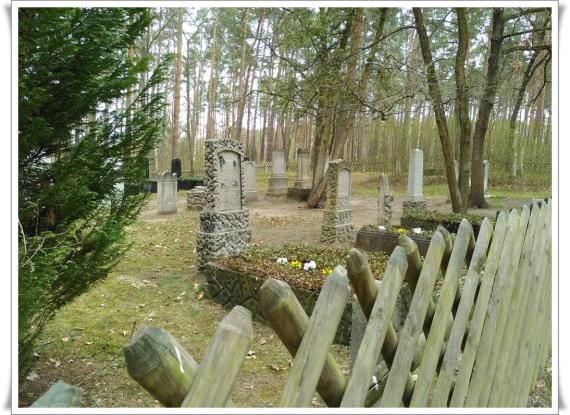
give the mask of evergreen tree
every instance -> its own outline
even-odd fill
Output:
[[[161,117],[165,99],[159,94],[151,94],[151,89],[162,81],[166,61],[159,65],[144,86],[139,89],[139,79],[147,68],[149,59],[129,57],[128,49],[143,35],[151,20],[149,10],[130,8],[20,8],[18,32],[19,54],[18,162],[19,208],[19,275],[18,298],[19,326],[19,367],[21,376],[30,367],[34,341],[46,323],[59,308],[87,290],[91,285],[105,277],[126,249],[123,228],[134,220],[146,197],[144,192],[146,159],[162,129]],[[125,105],[126,94],[131,94],[130,106]]]

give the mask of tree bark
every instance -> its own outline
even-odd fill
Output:
[[[465,74],[465,64],[469,47],[469,40],[468,25],[465,8],[457,8],[456,10],[458,25],[458,48],[456,58],[455,70],[456,84],[456,104],[455,108],[460,130],[459,150],[459,188],[462,202],[461,207],[461,212],[466,212],[468,204],[470,166],[471,156],[471,122],[469,115],[468,87]]]
[[[216,15],[213,22],[212,31],[211,60],[210,77],[208,91],[208,108],[206,128],[206,139],[211,139],[215,138],[215,127],[216,87],[217,75],[216,77],[217,67],[217,32],[218,16],[215,10]]]
[[[423,15],[420,8],[413,8],[413,12],[415,19],[423,58],[426,68],[426,72],[429,94],[431,99],[434,112],[445,163],[446,174],[451,198],[452,210],[459,213],[462,209],[461,200],[454,170],[453,155],[445,114],[442,102],[441,94],[430,47],[429,41],[423,19]]]
[[[480,100],[478,113],[473,136],[472,161],[471,177],[472,183],[470,194],[470,202],[471,206],[480,208],[489,207],[484,197],[483,188],[483,162],[485,138],[489,122],[490,116],[497,90],[500,70],[500,62],[504,28],[503,12],[502,8],[493,8],[492,27],[490,41],[491,44],[487,64],[486,82],[484,90]]]
[[[174,95],[172,128],[171,143],[171,160],[180,159],[178,147],[179,135],[180,97],[180,91],[182,63],[182,48],[183,20],[184,8],[178,8],[178,15],[177,38],[177,48],[175,70]]]

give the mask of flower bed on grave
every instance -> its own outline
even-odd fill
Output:
[[[401,218],[401,226],[408,228],[417,228],[417,227],[428,230],[435,230],[439,224],[441,225],[451,233],[456,233],[463,218],[467,218],[473,227],[475,237],[477,237],[481,224],[484,218],[484,216],[455,213],[447,214],[436,211],[432,211],[421,209],[410,208],[405,210]],[[488,219],[494,222],[492,218]]]
[[[389,256],[398,244],[398,239],[399,235],[404,234],[408,236],[416,242],[419,251],[422,256],[426,254],[434,231],[425,229],[418,227],[413,228],[401,226],[393,226],[388,224],[384,226],[372,225],[365,225],[357,232],[356,241],[356,247],[371,252],[384,252]]]
[[[306,312],[310,316],[325,279],[336,265],[345,266],[349,248],[339,249],[301,244],[286,244],[281,246],[263,247],[254,246],[236,256],[218,258],[206,265],[204,272],[207,279],[206,291],[213,300],[227,307],[241,305],[251,310],[254,319],[264,322],[259,300],[259,289],[267,278],[273,278],[287,282],[291,287]],[[334,341],[341,344],[349,344],[352,313],[352,306],[349,301],[345,310]],[[382,251],[368,254],[369,262],[374,275],[378,278],[383,275],[388,258]]]

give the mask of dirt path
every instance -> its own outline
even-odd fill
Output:
[[[305,207],[305,203],[288,200],[283,197],[279,198],[260,196],[258,200],[247,205],[250,210],[253,242],[259,244],[279,244],[287,242],[319,244],[321,222],[324,209],[309,209]],[[364,225],[376,223],[377,215],[377,206],[375,198],[365,197],[352,197],[352,204],[354,229],[358,230]],[[445,197],[427,198],[427,209],[432,210],[437,210],[444,213],[452,213],[451,204],[446,202]],[[394,226],[399,224],[402,213],[402,205],[403,199],[396,196],[393,205],[393,217],[391,222]],[[470,210],[472,214],[488,215],[494,217],[497,210],[495,207],[490,209]]]

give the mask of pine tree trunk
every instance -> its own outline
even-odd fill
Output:
[[[500,70],[500,61],[503,38],[504,24],[502,16],[503,12],[502,8],[493,8],[492,28],[490,42],[491,43],[487,65],[486,81],[484,90],[480,100],[478,113],[473,136],[472,161],[470,202],[471,206],[480,208],[489,207],[484,197],[483,188],[483,164],[485,137],[494,100],[496,95]]]

